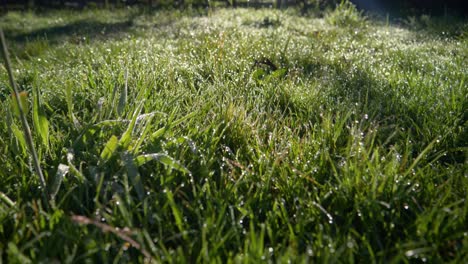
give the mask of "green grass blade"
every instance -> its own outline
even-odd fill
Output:
[[[184,237],[186,236],[185,233],[185,229],[180,211],[175,203],[172,191],[168,190],[166,190],[166,196],[167,198],[172,211],[172,212],[176,225],[181,233],[182,233]]]
[[[138,167],[143,165],[150,161],[155,160],[165,165],[170,168],[188,174],[191,172],[188,169],[168,155],[161,153],[154,153],[152,154],[147,154],[141,155],[136,157],[134,162]]]
[[[42,109],[44,107],[41,105],[40,98],[39,89],[35,87],[33,95],[33,121],[36,132],[39,136],[41,140],[42,144],[42,146],[46,148],[46,150],[49,150],[49,122],[45,116]]]
[[[18,143],[18,144],[22,151],[23,155],[26,155],[27,153],[27,146],[25,137],[21,130],[20,130],[16,124],[11,124],[10,128]]]
[[[125,83],[120,92],[120,96],[119,101],[117,107],[117,112],[120,117],[124,112],[126,105],[127,107],[127,102],[128,84],[128,71],[126,68],[124,79],[125,79]]]
[[[114,135],[112,135],[110,139],[107,142],[102,151],[100,156],[102,163],[104,163],[108,161],[113,155],[117,149],[119,145],[119,141],[117,137]]]
[[[128,150],[128,148],[131,142],[131,137],[138,117],[141,110],[143,106],[143,103],[140,103],[136,108],[133,114],[132,120],[131,120],[129,125],[127,128],[127,129],[122,136],[119,141],[119,145],[125,150]]]

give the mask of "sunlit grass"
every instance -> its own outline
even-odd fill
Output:
[[[397,262],[461,262],[468,257],[467,214],[467,94],[468,58],[466,23],[460,21],[445,28],[440,24],[414,21],[397,25],[366,19],[353,8],[346,5],[322,18],[299,16],[296,11],[229,9],[202,11],[163,11],[152,13],[135,10],[34,13],[10,13],[0,19],[10,44],[18,87],[31,95],[29,116],[39,155],[54,201],[48,212],[42,204],[40,184],[35,177],[28,152],[22,147],[17,118],[11,110],[6,71],[1,69],[0,98],[2,104],[0,128],[0,253],[8,262],[71,261],[83,262],[140,261],[150,257],[162,262],[348,262],[366,260]]]

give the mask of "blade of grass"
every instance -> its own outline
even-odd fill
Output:
[[[186,240],[187,237],[184,226],[181,213],[176,204],[174,200],[173,194],[170,190],[166,190],[166,195],[168,199],[175,221],[176,224],[179,230],[183,235],[183,236]]]
[[[127,129],[122,136],[119,141],[119,144],[122,148],[126,150],[131,142],[131,136],[135,126],[137,119],[137,118],[143,107],[143,106],[142,102],[141,104],[137,106],[135,110],[131,121]]]
[[[49,123],[47,119],[44,115],[42,111],[42,106],[40,101],[40,97],[39,88],[35,87],[33,95],[33,118],[34,126],[36,133],[38,133],[42,141],[42,145],[48,150],[49,148],[48,144],[49,140]]]
[[[6,195],[2,192],[0,192],[0,200],[1,200],[8,205],[8,206],[13,207],[15,206],[15,202],[14,202]]]
[[[119,102],[117,108],[117,112],[120,117],[123,114],[125,107],[127,103],[128,84],[128,69],[126,69],[124,79],[125,79],[125,83],[120,94]]]
[[[178,162],[169,156],[165,154],[161,153],[155,153],[151,154],[147,154],[141,155],[135,158],[134,163],[135,163],[137,167],[142,165],[152,160],[156,160],[172,169],[178,170],[178,171],[189,174],[191,172],[190,171]]]
[[[100,156],[102,163],[104,163],[106,162],[111,158],[118,147],[118,139],[114,134],[108,141],[104,147],[104,148],[102,151]]]
[[[25,136],[26,142],[31,153],[32,158],[35,170],[37,174],[43,191],[41,193],[43,197],[44,203],[47,209],[49,209],[49,199],[50,197],[44,175],[43,175],[42,171],[36,150],[35,151],[34,143],[30,127],[26,118],[25,109],[23,109],[23,106],[20,101],[20,95],[16,86],[13,76],[12,70],[5,39],[3,29],[0,28],[0,36],[2,48],[2,52],[6,69],[8,73],[10,84],[13,90],[20,114],[20,118]]]

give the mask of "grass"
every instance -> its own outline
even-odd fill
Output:
[[[256,10],[161,11],[150,13],[135,9],[122,10],[54,11],[39,14],[10,12],[0,19],[12,52],[15,77],[20,90],[29,92],[30,108],[27,112],[39,158],[51,197],[51,208],[47,210],[41,197],[43,192],[14,111],[6,69],[0,69],[0,222],[0,258],[8,263],[49,262],[228,262],[399,262],[460,263],[468,258],[467,148],[468,26],[464,20],[446,24],[435,18],[413,18],[397,25],[367,18],[346,3],[322,18],[297,15],[296,11]]]

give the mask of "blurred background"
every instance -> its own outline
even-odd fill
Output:
[[[144,6],[150,8],[182,8],[191,7],[200,8],[211,6],[242,7],[249,7],[258,8],[262,7],[281,8],[286,8],[294,6],[298,7],[304,10],[323,10],[334,7],[342,1],[340,0],[0,0],[0,4],[3,12],[11,10],[37,9],[60,8],[112,8],[130,5],[135,5]],[[401,15],[428,14],[433,16],[448,15],[446,14],[467,16],[468,12],[468,1],[464,0],[351,0],[360,9],[377,13]]]

